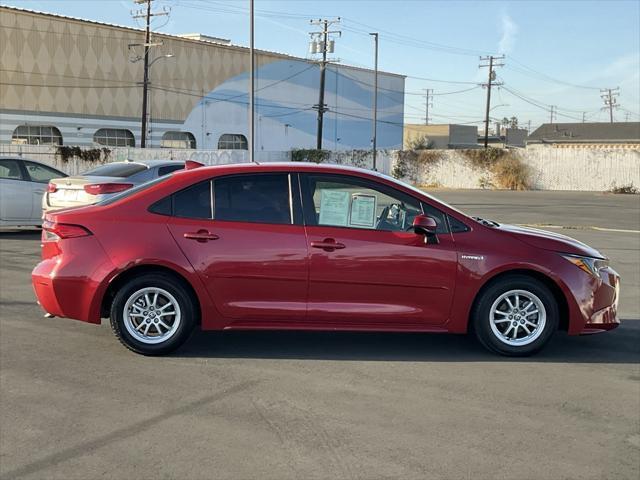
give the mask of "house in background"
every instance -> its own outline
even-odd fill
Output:
[[[627,148],[640,149],[640,122],[617,122],[615,123],[565,123],[543,124],[527,138],[527,148],[533,147],[578,148],[588,148],[592,149],[603,148]]]
[[[404,124],[403,148],[408,150],[413,142],[422,138],[428,138],[432,149],[448,149],[477,148],[477,127],[469,125],[449,124],[434,124],[430,125],[416,124]]]

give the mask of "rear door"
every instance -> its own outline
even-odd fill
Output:
[[[49,181],[55,178],[59,178],[63,174],[56,170],[47,166],[37,163],[28,161],[24,161],[24,165],[29,179],[28,187],[31,193],[32,203],[31,220],[37,223],[42,220],[42,203]]]
[[[357,327],[364,324],[382,329],[407,329],[444,324],[448,318],[455,283],[457,256],[444,214],[408,195],[379,183],[347,175],[301,174],[304,195],[305,217],[310,254],[310,272],[308,302],[308,321],[330,322],[339,328]],[[438,224],[438,243],[425,244],[425,237],[414,233],[411,226],[416,215],[423,213],[432,216]]]
[[[243,174],[221,177],[195,185],[172,196],[171,217],[169,227],[177,243],[202,278],[219,312],[231,323],[259,328],[281,322],[284,326],[305,319],[308,269],[307,246],[297,190],[290,187],[298,178],[286,173]]]
[[[13,159],[0,159],[0,220],[12,223],[30,220],[33,207],[32,202],[32,196],[25,172],[20,164],[23,160]]]

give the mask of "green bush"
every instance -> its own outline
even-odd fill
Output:
[[[292,149],[291,153],[291,157],[292,161],[297,162],[312,162],[317,164],[322,163],[327,160],[330,156],[330,152],[326,150],[310,149]]]

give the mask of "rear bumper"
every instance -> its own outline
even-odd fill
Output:
[[[36,266],[32,273],[32,285],[38,301],[45,312],[55,316],[74,319],[96,324],[100,324],[100,303],[106,279],[114,267],[94,236],[81,238],[64,240],[66,253],[53,256],[42,261]]]

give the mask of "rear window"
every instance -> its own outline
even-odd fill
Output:
[[[160,183],[164,182],[172,177],[172,173],[155,179],[139,185],[130,189],[124,191],[106,199],[96,203],[95,205],[102,205],[102,206],[111,204],[128,197],[141,191],[143,191],[151,187]]]
[[[125,162],[110,163],[85,172],[83,175],[88,175],[112,177],[127,177],[143,171],[147,169],[146,165],[138,163]]]

